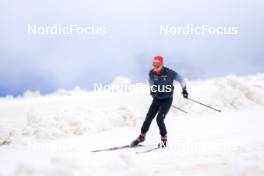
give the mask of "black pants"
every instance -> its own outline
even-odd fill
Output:
[[[167,133],[166,127],[164,121],[166,115],[170,109],[173,99],[174,98],[170,98],[162,100],[156,99],[154,98],[148,112],[144,122],[141,129],[141,133],[145,134],[148,131],[152,121],[158,112],[158,114],[156,120],[160,131],[160,135],[164,137]]]

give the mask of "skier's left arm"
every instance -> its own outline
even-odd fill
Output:
[[[188,95],[186,83],[184,79],[181,75],[176,72],[174,72],[175,76],[174,77],[175,81],[179,82],[182,88],[182,93],[184,98],[188,98]]]

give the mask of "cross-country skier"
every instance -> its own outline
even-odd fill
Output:
[[[131,144],[132,147],[137,145],[145,141],[145,137],[147,132],[148,131],[152,121],[157,114],[156,120],[160,131],[161,141],[157,146],[162,148],[167,146],[167,132],[166,127],[164,121],[166,115],[170,109],[173,99],[173,94],[174,88],[173,84],[174,80],[178,81],[181,85],[182,89],[182,94],[184,98],[188,98],[188,93],[186,89],[186,84],[182,76],[176,72],[164,66],[163,61],[164,60],[162,56],[155,56],[153,62],[153,69],[149,71],[149,76],[150,92],[153,99],[152,103],[149,109],[141,129],[141,133],[138,138],[134,140]]]

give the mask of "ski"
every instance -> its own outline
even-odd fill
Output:
[[[141,154],[150,152],[156,150],[160,149],[160,147],[157,147],[153,148],[141,151],[135,153],[137,154]]]
[[[112,147],[103,149],[93,150],[90,152],[97,152],[112,151],[119,150],[127,148],[132,148],[141,147],[144,145],[139,145],[132,147],[129,145],[124,145],[122,146]]]

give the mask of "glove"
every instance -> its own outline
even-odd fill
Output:
[[[184,89],[182,92],[183,97],[187,99],[188,98],[188,94],[187,90]]]

